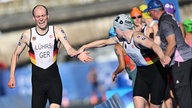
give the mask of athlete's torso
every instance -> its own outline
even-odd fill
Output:
[[[160,59],[158,57],[153,51],[153,50],[147,48],[141,47],[139,49],[139,47],[135,45],[133,37],[133,35],[129,44],[127,41],[124,41],[122,46],[125,50],[126,52],[136,64],[138,66],[147,66],[153,64]]]
[[[56,62],[56,60],[58,52],[57,42],[55,37],[54,28],[53,26],[49,26],[48,32],[43,35],[38,34],[35,27],[31,28],[31,34],[29,46],[29,50],[28,52],[30,57],[31,63],[41,68],[45,69],[52,65],[52,64]]]

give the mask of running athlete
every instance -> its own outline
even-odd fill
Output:
[[[48,10],[45,6],[41,5],[38,5],[33,8],[32,12],[33,18],[36,24],[36,26],[23,32],[14,53],[13,53],[11,61],[10,72],[10,78],[8,83],[8,87],[13,88],[17,87],[16,86],[15,74],[16,62],[17,62],[19,57],[23,50],[27,47],[29,48],[28,52],[32,66],[32,108],[45,108],[46,103],[48,98],[50,104],[50,108],[60,108],[62,97],[62,84],[57,64],[57,57],[58,51],[60,44],[62,44],[66,50],[68,55],[72,56],[77,56],[81,61],[86,62],[92,61],[92,58],[88,56],[88,52],[83,52],[80,54],[74,49],[71,46],[68,41],[65,33],[63,29],[55,26],[49,25],[48,24],[49,15],[48,14]]]
[[[113,25],[117,34],[117,36],[113,38],[107,39],[109,40],[104,40],[98,44],[98,42],[93,42],[89,44],[83,45],[79,50],[80,52],[90,48],[97,45],[109,45],[118,43],[119,44],[124,48],[126,52],[136,64],[137,66],[137,74],[135,83],[133,91],[133,97],[135,108],[144,108],[147,103],[149,96],[150,92],[151,94],[151,104],[150,106],[155,108],[159,108],[161,104],[163,99],[164,93],[165,84],[164,77],[162,76],[164,68],[163,69],[162,65],[164,66],[170,62],[170,57],[164,56],[162,49],[155,43],[141,32],[135,31],[133,29],[134,25],[130,17],[124,14],[119,14],[115,19],[113,23]]]
[[[192,47],[192,20],[190,19],[186,19],[186,21],[185,19],[183,23],[185,32],[186,33],[185,36],[186,43],[191,47]]]
[[[158,22],[152,19],[152,18],[147,10],[147,5],[143,4],[139,6],[139,8],[142,12],[142,16],[143,20],[147,25],[148,26],[153,28],[154,33],[153,37],[155,38],[154,41],[160,45],[161,41],[160,43],[160,39],[159,36],[156,36],[158,29]],[[166,88],[164,101],[162,105],[162,108],[171,108],[173,107],[171,95],[172,94],[170,88],[169,84],[168,83]],[[167,76],[169,79],[170,80],[169,73],[171,72],[167,72]],[[172,81],[167,81],[167,82],[171,82]]]
[[[134,89],[135,82],[137,71],[136,65],[132,59],[127,55],[125,51],[120,44],[115,44],[114,50],[115,50],[116,55],[118,59],[119,64],[117,68],[113,73],[112,77],[112,81],[114,82],[116,77],[117,77],[117,73],[118,74],[121,72],[123,72],[124,68],[128,74],[129,79],[132,80],[132,86]]]
[[[172,58],[169,66],[171,66],[171,73],[173,78],[174,90],[176,99],[180,108],[192,108],[192,87],[191,89],[192,81],[192,73],[191,75],[192,67],[192,48],[191,48],[186,44],[181,31],[180,27],[175,19],[171,15],[167,14],[164,10],[163,4],[158,0],[150,0],[148,4],[148,9],[153,19],[158,20],[158,30],[159,28],[157,35],[160,36],[161,42],[161,47],[163,50],[165,55],[170,57]]]
[[[113,72],[112,77],[112,82],[115,82],[115,78],[116,79],[118,74],[122,72],[123,72],[124,68],[128,74],[129,79],[133,80],[132,81],[132,87],[134,88],[136,76],[137,70],[136,65],[132,59],[127,55],[125,51],[120,44],[115,44],[114,49],[116,56],[117,56],[119,65],[118,65],[117,69]],[[113,26],[111,29],[110,27],[109,34],[109,38],[115,37],[117,34],[116,35],[115,30]]]

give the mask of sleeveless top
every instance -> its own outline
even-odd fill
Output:
[[[147,26],[145,24],[141,31],[143,33],[146,35],[146,28]]]
[[[138,66],[147,66],[153,64],[160,59],[159,58],[156,54],[155,54],[153,50],[146,48],[142,46],[139,49],[139,47],[135,45],[134,40],[132,35],[131,40],[131,41],[129,44],[127,41],[123,41],[123,45],[122,46],[125,50],[126,52],[136,64]]]
[[[48,30],[44,35],[40,35],[39,32],[38,34],[35,27],[31,28],[31,34],[30,38],[29,49],[28,53],[30,58],[31,63],[41,68],[46,69],[54,63],[56,62],[57,55],[58,53],[58,49],[57,45],[58,41],[56,40],[54,32],[54,27],[49,25]]]

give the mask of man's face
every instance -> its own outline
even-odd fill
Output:
[[[132,18],[135,25],[137,26],[141,24],[142,24],[142,15],[135,15],[130,18]]]
[[[154,10],[150,10],[149,12],[151,16],[154,20],[157,20],[156,15],[156,11]]]
[[[117,33],[117,37],[119,38],[123,38],[123,31],[120,30],[115,28],[115,32]]]
[[[34,14],[33,19],[36,23],[37,27],[39,27],[41,29],[46,29],[46,28],[48,24],[48,15],[46,13],[46,9],[42,7],[38,6],[40,7],[38,7],[34,10]]]

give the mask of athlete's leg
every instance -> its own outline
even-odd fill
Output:
[[[160,108],[162,106],[158,105],[155,105],[151,103],[150,104],[150,108]]]
[[[171,90],[169,85],[168,83],[166,89],[165,93],[164,102],[163,100],[162,108],[173,108],[173,104],[171,94]]]
[[[59,80],[55,81],[55,83],[51,82],[49,86],[48,95],[48,99],[50,104],[50,108],[60,108],[61,103],[62,99],[62,86],[60,78]]]
[[[164,69],[160,63],[161,62],[156,62],[153,66],[153,67],[151,66],[152,71],[153,69],[152,77],[153,75],[153,79],[150,81],[152,82],[150,88],[151,93],[150,108],[160,108],[161,105],[164,99],[165,92],[166,88],[166,74],[162,72],[164,72]]]
[[[150,103],[151,97],[149,93],[149,98],[147,103],[145,107],[146,108],[150,108]]]
[[[148,73],[149,73],[147,69],[147,67],[137,67],[137,71],[138,69],[137,73],[135,83],[133,90],[133,100],[135,108],[145,108],[148,103],[149,95],[149,84],[147,83],[149,78],[148,77]]]
[[[45,91],[44,93],[44,90],[42,86],[36,86],[38,85],[32,87],[32,108],[45,108],[47,100],[47,96]]]
[[[50,108],[60,108],[60,105],[56,104],[57,103],[52,103],[50,106]]]
[[[148,104],[148,103],[143,97],[139,96],[134,96],[133,98],[134,104],[134,108],[145,108],[146,104]]]
[[[168,98],[170,99],[165,100],[162,105],[162,108],[173,108],[172,98]]]

